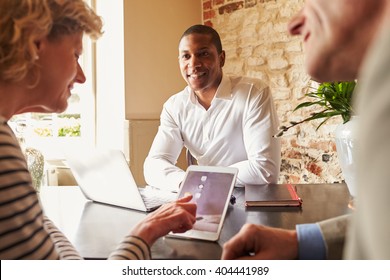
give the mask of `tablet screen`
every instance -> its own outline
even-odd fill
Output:
[[[196,166],[193,166],[188,169],[180,191],[179,197],[183,197],[190,193],[193,197],[191,201],[197,204],[196,222],[194,225],[193,229],[184,234],[180,234],[179,236],[183,235],[189,237],[212,240],[217,240],[222,227],[224,218],[230,199],[233,188],[235,183],[237,172],[236,168]]]

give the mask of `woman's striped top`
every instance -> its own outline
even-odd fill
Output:
[[[32,185],[32,181],[31,176],[28,170],[26,161],[16,138],[11,129],[4,118],[0,116],[0,259],[82,259],[80,255],[68,240],[43,213],[38,196]],[[140,238],[129,235],[120,243],[117,250],[111,254],[110,258],[115,259],[150,259],[151,255],[149,246]]]

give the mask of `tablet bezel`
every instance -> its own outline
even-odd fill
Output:
[[[188,175],[192,172],[198,172],[221,173],[225,173],[233,175],[231,182],[230,180],[229,190],[226,197],[225,196],[225,201],[218,227],[216,232],[197,230],[193,229],[188,231],[184,233],[169,233],[168,237],[180,238],[191,239],[197,239],[211,241],[216,241],[219,239],[224,222],[232,193],[235,185],[238,172],[238,169],[233,167],[207,166],[192,165],[188,167],[179,192],[179,197],[183,197],[186,191],[188,191],[186,187]]]

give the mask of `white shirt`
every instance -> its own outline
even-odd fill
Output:
[[[196,159],[199,165],[224,166],[231,166],[239,169],[237,185],[253,184],[276,183],[279,175],[281,155],[280,140],[272,137],[276,133],[279,122],[269,87],[261,81],[252,78],[224,76],[207,111],[199,102],[195,94],[188,86],[182,91],[169,98],[164,105],[161,115],[159,129],[144,164],[144,173],[147,184],[158,187],[177,190],[184,177],[185,172],[175,165],[183,147],[187,148]]]

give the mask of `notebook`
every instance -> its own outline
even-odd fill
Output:
[[[86,198],[95,202],[103,203],[127,208],[147,212],[153,211],[163,204],[177,199],[177,193],[161,190],[148,186],[144,188],[138,188],[124,155],[120,150],[94,150],[81,155],[67,155],[67,163],[71,170],[81,190]]]
[[[298,195],[295,186],[290,184],[266,184],[262,185],[245,185],[245,201],[247,207],[262,206],[285,206],[283,207],[291,206],[300,207],[302,203],[302,199]]]

